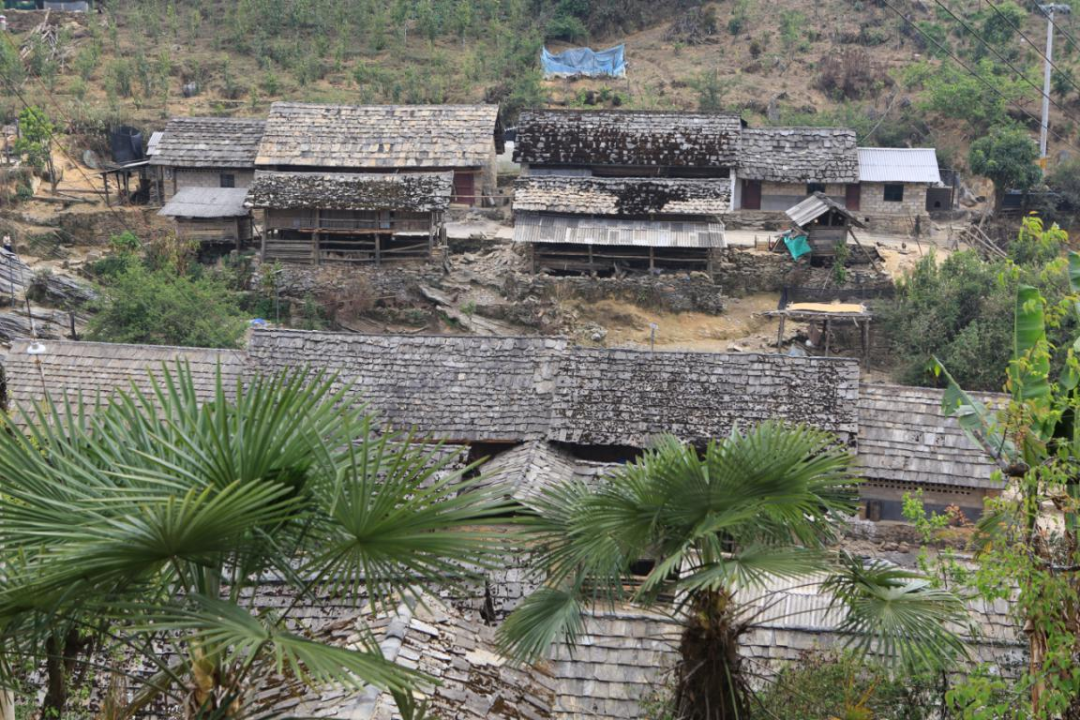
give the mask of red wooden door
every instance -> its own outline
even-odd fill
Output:
[[[760,180],[750,180],[744,179],[742,182],[742,201],[741,203],[742,209],[753,210],[760,210],[761,206],[762,192],[762,184]]]
[[[453,180],[453,202],[459,204],[472,205],[476,205],[475,190],[475,174],[467,172],[455,172]]]
[[[848,211],[857,211],[860,209],[861,193],[861,185],[856,183],[854,184],[847,184],[845,188],[845,206]]]

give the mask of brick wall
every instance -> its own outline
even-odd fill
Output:
[[[884,183],[875,183],[863,182],[861,188],[860,213],[868,215],[904,215],[908,216],[925,215],[926,189],[925,184],[909,183],[904,184],[903,202],[888,202],[884,200]]]

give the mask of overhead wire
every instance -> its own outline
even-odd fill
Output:
[[[1080,50],[1080,43],[1063,27],[1053,20],[1053,19],[1049,14],[1045,14],[1046,19],[1053,28],[1055,32],[1060,32],[1076,50]]]
[[[1016,24],[990,0],[984,0],[989,7],[1012,29],[1019,34],[1022,39],[1026,41],[1045,62],[1050,65],[1052,69],[1056,70],[1063,79],[1076,90],[1080,94],[1080,86],[1063,70],[1059,68],[1057,64],[1026,35],[1022,29]]]
[[[1015,100],[1004,93],[991,82],[974,71],[948,48],[940,43],[913,23],[899,10],[887,0],[880,0],[884,5],[905,22],[910,24],[913,29],[935,46],[973,77],[1006,102],[1013,106],[1030,119],[1041,124],[1041,119],[1032,114],[1029,110]],[[1048,131],[1065,145],[1080,153],[1080,147],[1078,147],[1051,127]]]

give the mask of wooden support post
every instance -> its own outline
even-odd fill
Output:
[[[111,207],[111,200],[109,190],[109,177],[107,173],[105,173],[102,175],[104,182],[105,196],[107,207]]]
[[[375,251],[375,267],[381,267],[381,243],[382,235],[377,234],[373,237],[375,238],[375,243],[374,247]]]
[[[869,369],[870,341],[870,318],[866,318],[861,328],[863,351],[863,361],[864,369]]]
[[[260,260],[264,263],[266,260],[266,251],[267,235],[271,232],[267,225],[269,224],[264,221],[264,226],[260,241]]]
[[[651,245],[649,248],[649,268],[651,272],[655,267],[655,250]]]
[[[824,326],[825,344],[824,349],[825,353],[825,357],[829,357],[830,341],[830,336],[831,322],[828,318],[824,322]]]
[[[778,351],[781,349],[785,326],[786,316],[781,315],[777,338],[777,347]]]
[[[318,209],[315,210],[315,220],[314,222],[315,230],[312,235],[313,242],[314,264],[321,265],[321,234],[318,229],[321,227],[321,211]]]
[[[593,267],[593,249],[591,244],[587,246],[588,250],[588,260],[590,271]]]

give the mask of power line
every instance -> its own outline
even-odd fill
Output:
[[[991,82],[972,70],[949,49],[908,20],[908,18],[887,0],[881,0],[883,4],[905,22],[909,24],[918,33],[964,69],[970,75],[1008,103],[1014,106],[1030,119],[1041,125],[1041,120],[1013,99],[1007,96]],[[1064,144],[1080,153],[1080,148],[1073,144],[1066,138],[1062,136],[1056,131],[1051,129],[1051,133]]]
[[[1067,115],[1066,108],[1056,101],[1040,86],[1031,80],[997,49],[974,30],[961,18],[956,15],[953,11],[940,0],[933,1],[954,19],[969,33],[973,35],[1020,78],[1029,85],[1038,91],[1040,98],[1046,98],[1070,120],[1074,120]]]
[[[1061,69],[1025,34],[1021,28],[1017,25],[990,0],[985,0],[986,4],[993,9],[995,13],[1025,40],[1038,54],[1045,61],[1071,86],[1080,94],[1080,86],[1067,74],[1066,70]]]

